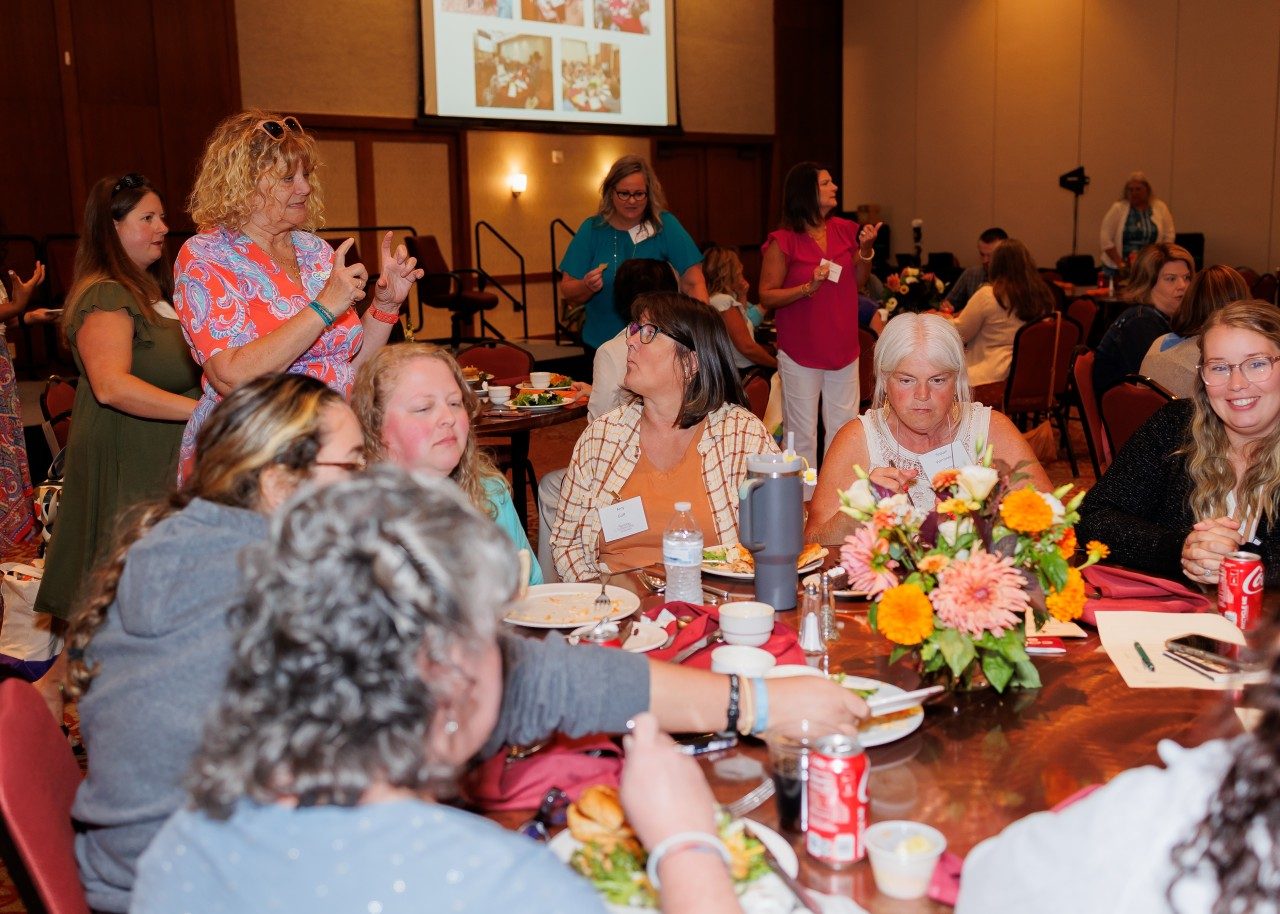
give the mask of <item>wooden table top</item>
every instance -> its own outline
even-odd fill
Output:
[[[557,409],[544,411],[486,408],[479,413],[472,426],[474,433],[496,435],[527,431],[556,425],[579,419],[587,414],[587,402],[583,401]]]
[[[869,783],[870,820],[907,819],[931,824],[948,837],[948,850],[963,856],[976,844],[1023,816],[1050,808],[1083,787],[1107,781],[1127,768],[1157,763],[1156,744],[1167,737],[1188,746],[1241,731],[1226,692],[1185,689],[1130,689],[1123,681],[1094,633],[1084,639],[1068,639],[1066,655],[1035,657],[1044,685],[1038,690],[951,695],[927,706],[923,726],[905,739],[866,750],[871,764]],[[865,601],[840,601],[837,614],[842,636],[828,651],[829,670],[866,676],[909,688],[917,686],[917,675],[904,663],[888,666],[891,645],[868,627]],[[949,911],[948,907],[927,900],[898,901],[879,894],[866,860],[838,873],[807,860],[799,833],[788,833],[801,861],[801,882],[822,892],[849,895],[871,912]],[[765,745],[750,739],[729,752],[700,760],[718,800],[727,802],[743,795],[768,773]],[[749,816],[777,829],[776,808],[772,799]],[[709,577],[704,581],[750,598],[751,585]],[[778,614],[781,620],[797,628],[796,611]],[[510,814],[499,818],[510,827],[527,816]]]

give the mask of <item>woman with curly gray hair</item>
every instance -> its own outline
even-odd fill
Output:
[[[483,746],[498,721],[504,681],[496,630],[517,586],[515,553],[508,539],[451,484],[387,466],[292,503],[273,522],[270,543],[252,557],[228,687],[194,763],[191,786],[194,808],[176,813],[141,860],[133,912],[184,911],[196,898],[204,910],[297,909],[302,898],[311,911],[500,910],[507,905],[528,912],[604,910],[591,886],[537,843],[435,800],[451,791],[454,776]],[[642,841],[679,836],[687,845],[715,845],[712,795],[693,761],[647,750],[666,740],[645,720],[635,749],[647,771],[629,774],[622,796],[644,798],[628,811]],[[737,911],[727,869],[715,856],[672,852],[662,881],[697,889],[705,911]],[[645,787],[654,774],[670,779],[668,789],[652,793],[632,788],[637,777]]]

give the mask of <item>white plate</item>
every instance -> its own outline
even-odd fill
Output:
[[[752,581],[755,577],[754,572],[741,572],[722,569],[718,563],[708,563],[704,562],[701,567],[703,572],[715,576],[737,580]],[[814,571],[821,567],[824,559],[829,554],[829,550],[824,548],[818,558],[798,568],[798,573],[804,573]]]
[[[600,615],[593,610],[593,601],[600,592],[599,584],[579,583],[538,584],[529,587],[525,598],[514,605],[503,621],[528,628],[575,628],[584,624],[599,621]],[[640,601],[637,595],[622,588],[610,585],[604,589],[614,607],[607,617],[615,620],[629,615],[639,608]]]
[[[558,404],[535,405],[522,405],[514,402],[514,398],[505,405],[513,409],[533,412],[540,412],[551,411],[563,408],[568,405],[570,401],[562,397]]]
[[[794,900],[788,889],[774,873],[770,872],[749,884],[738,898],[744,914],[767,911],[771,912],[792,910]],[[752,820],[743,820],[747,828],[774,854],[783,870],[794,877],[798,872],[798,861],[795,852],[788,841],[773,830]],[[567,866],[573,854],[581,845],[566,828],[550,841],[548,847]],[[606,902],[604,907],[614,914],[633,914],[637,911],[658,909],[617,906]]]
[[[572,382],[566,383],[562,385],[556,385],[545,387],[538,387],[526,382],[522,382],[516,385],[518,390],[551,391],[569,390],[572,389]]]
[[[659,647],[667,641],[668,633],[664,628],[651,621],[641,619],[635,632],[623,645],[624,650],[637,653],[644,653]],[[572,632],[570,636],[583,637],[590,631],[593,625],[583,625]]]
[[[911,709],[917,712],[909,716],[886,719],[870,718],[859,728],[859,742],[865,748],[879,746],[898,740],[916,731],[922,726],[924,719],[924,708],[918,705]],[[904,689],[885,682],[858,676],[846,675],[841,685],[851,690],[864,689],[876,689],[876,697],[888,697],[903,693]]]
[[[834,595],[838,598],[847,599],[864,600],[868,600],[868,594],[863,592],[848,590],[835,590]],[[801,586],[804,587],[811,583],[816,586],[820,586],[819,574],[810,574],[801,581]]]

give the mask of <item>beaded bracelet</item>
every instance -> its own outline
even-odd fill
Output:
[[[768,728],[769,706],[767,686],[763,678],[756,677],[750,680],[755,701],[755,714],[751,734],[758,735],[764,732]]]
[[[673,851],[687,849],[696,849],[700,851],[718,853],[727,866],[732,866],[732,859],[726,847],[719,838],[705,832],[688,831],[672,835],[661,841],[650,853],[646,869],[647,876],[655,891],[659,890],[661,885],[658,873],[658,868],[663,858]]]
[[[312,300],[307,304],[322,320],[326,328],[332,326],[336,320],[336,316],[330,312],[316,300]]]
[[[730,688],[726,732],[734,732],[737,728],[740,711],[740,682],[737,674],[729,674]]]

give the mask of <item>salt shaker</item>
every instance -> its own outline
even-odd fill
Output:
[[[815,583],[807,583],[801,600],[800,627],[800,647],[808,655],[820,655],[826,652],[826,643],[821,631],[821,599],[818,587]]]

